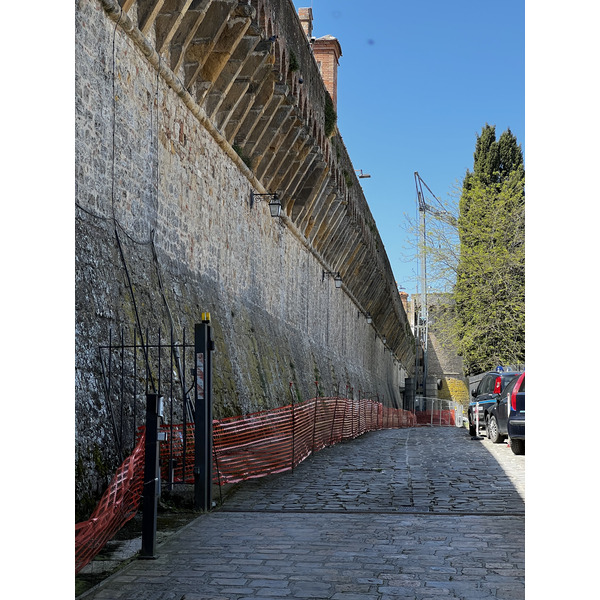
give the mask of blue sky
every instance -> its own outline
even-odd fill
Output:
[[[398,284],[411,293],[416,292],[417,263],[407,261],[408,249],[405,215],[416,216],[416,191],[414,176],[416,170],[438,198],[444,200],[462,180],[467,169],[472,169],[476,137],[486,122],[495,125],[498,137],[509,126],[525,153],[525,0],[505,0],[498,2],[483,0],[421,0],[417,3],[398,0],[293,0],[296,8],[313,6],[313,36],[334,35],[343,48],[338,73],[338,126],[355,168],[372,176],[360,181],[376,222]]]

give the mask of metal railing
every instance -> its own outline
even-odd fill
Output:
[[[194,423],[193,396],[193,377],[188,376],[194,364],[194,353],[193,333],[190,341],[184,328],[182,342],[175,341],[172,331],[165,339],[160,330],[153,337],[147,330],[143,338],[135,330],[130,334],[122,328],[116,337],[110,330],[108,344],[99,346],[102,379],[108,415],[111,421],[116,449],[122,459],[130,453],[136,444],[139,426],[144,425],[147,395],[152,392],[165,399],[165,419],[169,422]]]
[[[418,425],[441,426],[450,426],[463,427],[464,407],[459,403],[451,400],[421,396],[416,396],[415,401],[415,415]]]

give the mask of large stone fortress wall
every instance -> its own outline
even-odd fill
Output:
[[[414,342],[385,251],[338,129],[326,135],[326,91],[307,38],[290,0],[77,0],[76,13],[76,385],[77,499],[93,497],[117,460],[101,382],[98,348],[120,327],[181,332],[200,320],[202,311],[211,312],[216,338],[214,379],[215,417],[246,413],[289,403],[289,381],[294,381],[302,398],[314,397],[316,377],[325,393],[351,388],[380,394],[386,403],[400,406],[404,378],[414,370]],[[250,193],[277,192],[283,202],[282,218],[272,219],[264,201],[250,205]],[[344,285],[339,291],[323,272],[340,272]],[[374,323],[367,324],[364,314],[371,313]]]

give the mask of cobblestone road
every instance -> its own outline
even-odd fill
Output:
[[[464,428],[425,428],[373,431],[355,440],[322,450],[289,473],[243,484],[218,511],[201,516],[158,548],[156,560],[137,560],[83,596],[87,599],[205,600],[284,599],[379,600],[401,598],[524,599],[524,456],[514,456],[506,444],[494,445],[486,439],[473,441]]]

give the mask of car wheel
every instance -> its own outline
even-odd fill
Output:
[[[501,443],[505,437],[501,435],[500,436],[497,420],[493,414],[487,421],[487,434],[489,439],[494,443]]]
[[[515,455],[524,455],[525,453],[525,440],[523,439],[511,439],[511,444],[510,442],[511,449]]]

